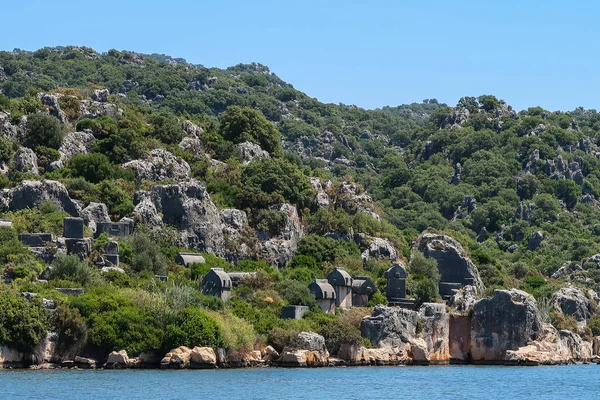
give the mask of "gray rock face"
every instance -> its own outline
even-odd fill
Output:
[[[114,118],[118,118],[123,115],[123,110],[119,108],[114,104],[110,103],[91,100],[80,100],[80,114],[82,118],[98,118],[104,116],[108,116]]]
[[[0,192],[0,204],[4,204],[10,211],[14,211],[29,208],[37,208],[45,201],[49,201],[56,204],[61,210],[75,217],[79,217],[81,210],[78,204],[70,198],[66,189],[61,182],[48,180],[46,181],[24,181],[18,186],[12,189],[6,189]]]
[[[361,191],[359,187],[355,183],[349,182],[342,182],[339,190],[337,204],[351,214],[355,214],[357,212],[362,212],[380,221],[380,216],[376,211],[374,203],[372,199],[367,192]]]
[[[161,222],[173,226],[181,231],[180,245],[219,255],[223,255],[224,249],[223,228],[220,215],[205,188],[194,180],[171,185],[155,186],[148,192],[138,192],[135,199],[144,202],[144,215],[139,214],[143,222],[157,222],[160,218],[157,213],[163,214]],[[150,207],[154,205],[154,211]]]
[[[470,117],[470,114],[467,108],[459,108],[452,111],[442,122],[440,128],[450,127],[450,129],[462,128],[462,124],[468,121]]]
[[[556,272],[554,272],[551,277],[553,279],[561,279],[565,278],[573,280],[576,279],[576,276],[584,272],[584,269],[578,264],[570,261],[566,261]]]
[[[409,342],[415,336],[418,316],[414,311],[401,308],[378,305],[374,310],[371,316],[363,318],[361,325],[361,335],[370,340],[374,347],[398,347],[405,343]]]
[[[10,114],[2,111],[0,111],[0,137],[10,140],[19,140],[19,132],[17,127],[11,123],[11,118]]]
[[[317,193],[315,201],[316,207],[319,209],[328,209],[330,205],[330,200],[329,195],[324,191],[332,185],[331,180],[327,180],[325,183],[321,183],[321,181],[319,178],[311,177],[310,182],[313,187]]]
[[[377,260],[389,259],[392,263],[399,259],[398,254],[396,249],[392,246],[390,242],[384,239],[380,238],[371,238],[368,244],[367,250],[366,248],[361,255],[364,264],[373,258]]]
[[[437,261],[439,270],[441,277],[441,282],[454,282],[474,285],[478,290],[482,291],[484,286],[476,266],[467,255],[461,244],[449,236],[445,235],[429,233],[425,233],[418,238],[415,247],[427,257],[433,258]]]
[[[182,123],[182,128],[185,133],[190,136],[196,138],[203,132],[203,129],[189,120],[184,120]]]
[[[491,298],[481,299],[474,304],[471,325],[471,356],[474,361],[504,361],[507,350],[515,350],[538,338],[542,329],[541,317],[535,299],[525,292],[515,289],[509,290],[496,290]]]
[[[204,147],[204,143],[200,139],[193,137],[184,137],[179,144],[180,149],[187,152],[191,154],[198,159],[202,159],[206,158]]]
[[[59,149],[60,159],[52,163],[52,169],[58,169],[67,165],[68,161],[75,155],[82,154],[88,154],[91,150],[96,140],[93,134],[85,132],[71,132],[65,136]]]
[[[138,181],[149,180],[157,182],[168,179],[180,181],[189,179],[191,175],[191,170],[189,164],[185,161],[175,156],[171,153],[163,149],[153,149],[145,160],[135,160],[123,164],[123,168],[131,168],[133,171]]]
[[[94,90],[94,91],[91,96],[92,100],[95,101],[99,102],[104,103],[108,102],[108,98],[110,93],[108,89],[101,89],[97,90]]]
[[[56,95],[50,94],[40,93],[36,96],[41,100],[42,104],[43,104],[49,107],[49,113],[60,120],[60,122],[64,124],[68,122],[66,115],[62,110],[58,102],[58,98],[63,96],[61,95]]]
[[[38,159],[34,151],[28,148],[22,147],[16,152],[15,157],[15,166],[17,170],[22,172],[29,173],[35,175],[39,175],[38,166]]]
[[[102,203],[91,202],[87,207],[82,210],[81,216],[84,220],[85,223],[92,232],[95,233],[97,228],[97,224],[103,222],[111,222],[106,205]]]
[[[544,235],[542,231],[537,231],[532,233],[528,240],[528,249],[532,251],[536,250],[541,244],[544,239]]]
[[[471,308],[472,308],[476,301],[477,291],[476,287],[468,285],[461,289],[453,296],[449,298],[448,305],[455,308],[460,312],[465,312]]]
[[[262,149],[259,145],[251,142],[244,142],[236,145],[236,148],[239,150],[243,163],[246,164],[250,163],[252,160],[257,159],[270,158],[270,154],[266,151]]]
[[[138,218],[144,224],[151,228],[155,228],[159,227],[163,225],[162,218],[158,214],[158,212],[154,203],[148,192],[139,192],[135,194],[136,203],[137,203],[132,214]]]
[[[305,234],[296,208],[295,206],[286,203],[272,206],[269,209],[284,212],[287,216],[285,224],[278,237],[270,237],[260,243],[260,254],[261,258],[270,263],[279,267],[283,267],[290,262],[296,251],[299,243]]]
[[[294,346],[299,349],[314,351],[326,352],[327,350],[324,337],[314,332],[300,332],[297,336],[294,341]]]
[[[585,321],[591,317],[595,311],[595,305],[594,307],[582,289],[572,286],[568,286],[560,289],[551,296],[550,305],[555,309],[566,315],[572,316],[579,322]]]
[[[223,226],[223,233],[225,241],[226,252],[225,257],[229,262],[236,262],[245,259],[249,259],[256,251],[256,243],[250,243],[250,235],[256,242],[256,238],[248,223],[247,215],[244,211],[236,209],[225,209],[220,211],[221,219]]]

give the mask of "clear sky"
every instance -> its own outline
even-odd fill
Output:
[[[1,6],[0,50],[18,49],[34,50],[45,46],[84,45],[103,52],[112,48],[148,53],[162,53],[207,66],[225,67],[239,63],[258,62],[269,66],[271,71],[304,92],[325,102],[352,104],[368,108],[415,102],[431,97],[454,106],[461,96],[493,94],[519,109],[538,105],[551,110],[571,110],[578,106],[600,109],[600,76],[598,69],[600,54],[600,2],[589,0],[520,0],[488,1],[456,0],[405,1],[307,0],[302,1],[194,0],[105,0],[101,2],[73,0],[28,0],[7,2]]]

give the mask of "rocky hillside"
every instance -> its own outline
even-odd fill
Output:
[[[0,342],[19,354],[28,354],[51,331],[54,357],[65,361],[83,355],[101,359],[110,352],[124,349],[135,355],[150,351],[165,353],[180,346],[224,348],[231,354],[240,354],[269,345],[279,353],[302,331],[318,331],[331,351],[379,346],[381,341],[360,319],[372,311],[361,307],[332,317],[320,311],[307,287],[312,280],[324,278],[338,265],[354,276],[370,278],[378,288],[367,296],[370,307],[386,304],[387,270],[394,265],[408,268],[407,297],[420,304],[449,298],[438,289],[453,283],[446,280],[462,267],[473,282],[456,294],[473,296],[447,303],[458,313],[490,312],[482,296],[501,303],[501,293],[511,289],[535,303],[535,334],[522,334],[523,340],[483,351],[476,337],[489,329],[474,316],[467,329],[473,336],[463,359],[527,357],[514,353],[533,341],[565,329],[591,346],[592,337],[600,334],[596,292],[600,279],[600,221],[598,184],[600,180],[599,115],[594,109],[552,113],[537,106],[518,112],[493,96],[463,97],[454,108],[429,98],[421,103],[371,110],[345,105],[324,104],[299,91],[259,64],[241,64],[224,70],[192,65],[181,59],[112,50],[104,54],[80,46],[0,53],[0,218],[11,222],[1,222],[0,263],[6,284],[0,292],[0,301],[27,316],[27,323],[15,324],[10,314],[1,315]],[[228,303],[200,293],[199,284],[211,268],[256,273],[235,288]],[[313,307],[303,320],[281,320],[281,307],[289,304]],[[85,234],[72,241],[62,224],[65,217],[83,218]],[[176,263],[179,252],[202,253],[204,263]],[[36,244],[27,243],[22,234],[51,233],[51,238]],[[82,296],[68,296],[63,288],[84,288]],[[118,255],[119,266],[99,263]],[[417,313],[442,313],[436,305]],[[565,359],[590,358],[576,356],[572,345]],[[425,231],[437,241],[424,243]]]

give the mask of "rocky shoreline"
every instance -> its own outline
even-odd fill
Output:
[[[491,297],[471,302],[468,297],[474,292],[468,289],[459,291],[451,301],[452,307],[442,303],[425,303],[416,311],[397,307],[377,306],[371,314],[361,320],[361,334],[372,345],[370,349],[358,343],[342,344],[335,355],[330,355],[324,337],[314,332],[301,332],[279,352],[271,346],[244,352],[228,352],[223,348],[197,347],[191,348],[182,346],[170,351],[162,357],[156,352],[143,353],[131,359],[125,350],[112,352],[103,363],[95,359],[84,357],[59,360],[53,353],[53,341],[47,338],[32,355],[24,355],[4,347],[0,348],[0,360],[4,368],[21,368],[28,367],[36,369],[74,368],[87,369],[103,368],[108,369],[198,369],[276,367],[288,367],[293,368],[314,367],[475,364],[480,365],[557,365],[600,362],[600,337],[589,339],[567,330],[558,330],[549,323],[544,323],[536,301],[531,295],[516,289],[495,291]],[[470,304],[463,312],[456,312],[463,304]]]

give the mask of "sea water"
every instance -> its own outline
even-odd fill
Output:
[[[129,400],[144,399],[312,399],[316,400],[335,399],[345,400],[360,399],[513,399],[541,400],[548,399],[600,399],[600,365],[585,365],[538,367],[462,366],[410,367],[406,366],[304,369],[290,369],[268,368],[229,370],[187,370],[173,371],[151,370],[4,370],[0,371],[0,399],[125,399]]]

